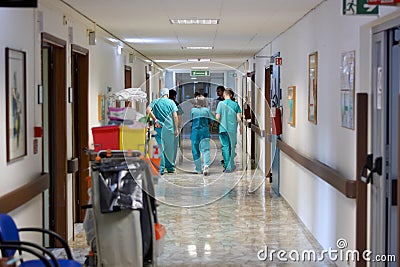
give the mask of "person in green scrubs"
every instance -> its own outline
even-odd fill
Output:
[[[207,108],[207,102],[206,98],[202,96],[198,96],[195,101],[195,107],[191,109],[190,118],[192,122],[192,134],[191,132],[192,152],[193,158],[195,165],[195,169],[196,173],[203,173],[205,176],[209,174],[210,158],[210,135],[209,126],[214,119],[214,117],[209,108]],[[203,164],[201,164],[201,155],[203,158]]]
[[[178,109],[175,103],[170,99],[168,99],[169,92],[169,88],[163,88],[160,93],[160,98],[153,100],[147,108],[147,113],[150,115],[154,122],[154,126],[157,133],[155,137],[159,147],[160,155],[160,166],[159,171],[162,176],[167,168],[168,173],[175,173],[174,145],[175,138],[179,135],[178,124],[178,118],[177,113]]]
[[[182,126],[182,120],[183,110],[179,103],[176,100],[177,93],[176,90],[172,89],[170,89],[169,92],[169,99],[171,99],[176,105],[178,109],[177,113],[178,117],[178,126],[181,130]],[[181,141],[179,137],[175,137],[177,138],[174,138],[174,152],[172,160],[175,162],[176,162],[176,158],[178,150],[178,146],[180,146]]]
[[[218,103],[216,111],[216,120],[220,123],[219,130],[219,137],[222,149],[222,153],[224,161],[224,172],[229,173],[235,170],[235,166],[234,159],[236,155],[235,151],[237,140],[237,129],[239,123],[240,134],[242,134],[242,126],[241,121],[242,117],[241,113],[241,109],[237,102],[232,101],[233,93],[232,89],[226,88],[223,94],[224,100]]]

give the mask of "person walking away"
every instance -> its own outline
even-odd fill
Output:
[[[179,104],[176,100],[177,93],[176,90],[172,89],[170,89],[169,92],[169,99],[170,99],[174,102],[177,107],[178,123],[178,132],[182,127],[182,118],[183,110]],[[179,136],[174,138],[174,152],[172,156],[172,161],[175,162],[176,162],[176,158],[178,149],[178,147],[180,144],[180,138]]]
[[[174,139],[179,135],[178,124],[178,118],[177,113],[178,109],[175,103],[170,99],[168,99],[169,92],[169,88],[163,88],[160,93],[160,98],[155,100],[150,103],[146,110],[153,120],[155,129],[157,133],[155,137],[159,147],[159,151],[161,160],[160,165],[159,172],[162,176],[165,171],[165,167],[169,173],[175,173],[175,163],[173,158],[174,146]]]
[[[195,165],[195,171],[198,173],[203,173],[206,177],[209,173],[210,159],[210,135],[209,126],[214,119],[214,117],[211,112],[207,107],[207,100],[203,96],[199,96],[195,101],[195,107],[191,109],[190,117],[192,122],[192,134],[191,132],[192,152],[193,158]],[[201,164],[201,155],[203,158],[203,164]]]
[[[216,114],[216,120],[220,123],[219,130],[219,136],[222,150],[222,154],[224,162],[224,172],[229,173],[235,170],[235,164],[234,159],[236,155],[235,151],[237,140],[237,128],[239,123],[240,134],[242,134],[242,126],[241,121],[242,117],[241,112],[242,112],[237,102],[232,101],[233,93],[232,89],[228,88],[224,91],[223,95],[225,100],[220,102],[217,107]]]

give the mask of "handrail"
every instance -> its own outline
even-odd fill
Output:
[[[261,137],[264,137],[265,135],[265,131],[261,129],[258,125],[252,124],[251,125],[251,130],[256,133]]]
[[[310,171],[332,186],[347,197],[352,199],[356,198],[356,180],[351,180],[343,176],[336,170],[328,166],[317,160],[304,155],[299,152],[295,149],[279,139],[277,139],[277,147],[283,152],[303,167]]]
[[[44,191],[49,188],[50,178],[48,173],[42,173],[39,177],[12,191],[0,197],[0,213],[7,213],[21,206],[29,201]]]

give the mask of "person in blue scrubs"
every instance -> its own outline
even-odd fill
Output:
[[[176,105],[172,100],[168,98],[169,92],[169,88],[163,88],[160,93],[160,98],[157,99],[151,102],[147,109],[147,113],[150,115],[154,122],[154,126],[157,133],[155,137],[159,147],[161,161],[159,171],[162,176],[167,168],[168,173],[175,173],[174,145],[175,138],[179,135],[178,122],[178,118],[177,113],[178,109]]]
[[[237,140],[237,129],[239,123],[240,134],[242,134],[242,126],[241,121],[242,117],[241,112],[242,112],[237,102],[232,101],[233,93],[232,89],[226,88],[223,94],[224,100],[218,103],[216,114],[216,120],[220,123],[219,130],[219,136],[222,149],[222,153],[224,161],[224,172],[229,173],[235,170],[235,166],[234,159],[236,155],[235,151]]]
[[[210,158],[210,134],[209,127],[214,118],[209,108],[207,108],[207,102],[206,98],[202,96],[198,96],[195,101],[195,107],[191,109],[190,118],[192,122],[192,134],[191,132],[192,152],[193,158],[195,165],[195,171],[198,173],[203,173],[205,176],[209,174]],[[201,164],[201,155],[203,158],[203,164]]]

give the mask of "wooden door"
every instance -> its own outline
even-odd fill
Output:
[[[48,56],[44,62],[42,57],[42,63],[48,71],[45,78],[42,71],[42,84],[46,84],[43,106],[44,104],[47,111],[42,119],[44,123],[43,126],[45,135],[47,142],[43,142],[43,151],[47,153],[43,161],[43,172],[49,172],[50,176],[50,185],[48,198],[48,207],[44,208],[49,210],[45,212],[46,216],[45,221],[48,221],[48,227],[66,239],[68,238],[68,225],[67,178],[67,151],[66,98],[66,43],[65,41],[46,33],[42,33],[42,49],[47,51]],[[61,247],[60,243],[50,239],[50,246],[55,247]]]
[[[86,49],[73,44],[71,47],[72,51],[72,62],[71,66],[72,70],[72,79],[71,83],[73,87],[72,119],[73,135],[72,141],[73,151],[73,159],[78,161],[78,168],[70,171],[73,173],[73,179],[75,206],[75,215],[74,222],[83,222],[85,211],[82,207],[88,204],[89,197],[87,193],[88,188],[87,183],[87,178],[89,175],[89,156],[84,151],[84,149],[89,147],[89,131],[88,127],[89,123],[88,111],[89,101],[89,51]]]

